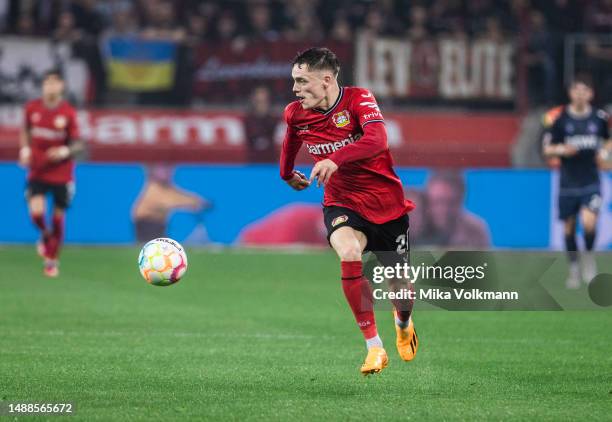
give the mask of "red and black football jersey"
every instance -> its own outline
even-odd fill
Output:
[[[339,168],[331,177],[325,188],[323,206],[342,206],[353,210],[369,221],[380,224],[393,220],[405,214],[414,208],[414,204],[404,198],[402,183],[393,169],[393,161],[387,143],[383,116],[372,93],[365,89],[356,87],[341,87],[337,101],[327,110],[310,109],[305,110],[297,100],[286,107],[284,115],[287,127],[281,158],[281,178],[289,179],[292,173],[296,154],[303,143],[315,162],[328,158],[338,164]],[[381,125],[376,132],[375,144],[363,142],[359,144],[367,125]]]
[[[75,109],[66,101],[62,101],[55,108],[48,108],[40,98],[25,104],[24,126],[30,132],[32,154],[28,180],[35,180],[43,182],[56,184],[67,183],[73,179],[74,162],[71,158],[53,163],[47,159],[46,153],[49,148],[65,145],[78,138],[78,128]]]

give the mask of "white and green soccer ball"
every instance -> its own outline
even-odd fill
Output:
[[[184,275],[188,266],[187,257],[184,248],[175,240],[168,238],[156,238],[146,243],[141,250],[139,256],[138,261],[140,272],[145,280],[150,284],[158,286],[166,286],[171,285],[179,281]]]

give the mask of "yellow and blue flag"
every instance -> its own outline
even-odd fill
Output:
[[[172,42],[168,41],[147,40],[135,38],[125,38],[113,37],[106,40],[105,49],[109,84],[111,88],[142,92],[147,91],[159,91],[171,89],[174,82],[176,45]]]

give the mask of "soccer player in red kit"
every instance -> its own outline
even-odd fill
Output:
[[[74,157],[83,150],[83,142],[78,139],[78,129],[75,109],[63,98],[64,82],[60,71],[52,70],[44,75],[42,83],[42,97],[31,101],[25,105],[24,122],[20,140],[19,162],[29,169],[27,180],[26,195],[31,218],[41,233],[41,238],[37,246],[38,253],[44,260],[44,274],[50,277],[57,277],[59,273],[58,256],[64,233],[64,215],[74,193],[73,173],[74,169]],[[51,226],[46,223],[46,193],[51,193],[54,201]]]
[[[312,48],[301,53],[294,59],[292,67],[293,91],[298,99],[287,106],[284,113],[287,129],[281,154],[280,167],[281,176],[294,190],[303,190],[316,180],[318,186],[324,185],[323,213],[329,242],[340,259],[343,292],[366,341],[368,353],[360,372],[366,375],[379,372],[387,366],[388,357],[377,331],[373,308],[373,298],[369,284],[363,273],[361,257],[364,251],[373,251],[384,265],[389,265],[389,253],[394,254],[397,262],[404,261],[409,251],[408,234],[408,212],[415,206],[405,199],[401,182],[393,169],[383,117],[373,95],[366,89],[355,87],[340,87],[337,80],[340,65],[336,55],[327,48]],[[394,300],[397,349],[402,359],[408,362],[415,357],[419,344],[411,317],[413,300]],[[303,143],[316,163],[309,178],[294,169],[295,158]]]

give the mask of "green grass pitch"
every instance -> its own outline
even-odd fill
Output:
[[[404,364],[397,355],[390,312],[378,312],[378,325],[390,357],[389,367],[379,375],[363,378],[357,371],[365,355],[365,347],[339,287],[337,258],[326,252],[286,254],[268,252],[188,250],[190,266],[185,279],[173,287],[150,287],[139,276],[136,261],[138,252],[135,248],[69,247],[64,251],[60,279],[45,279],[33,247],[0,247],[0,400],[15,402],[76,402],[75,419],[90,420],[360,420],[532,420],[609,419],[612,414],[612,312],[455,312],[423,310],[414,316],[421,343],[416,361]]]

